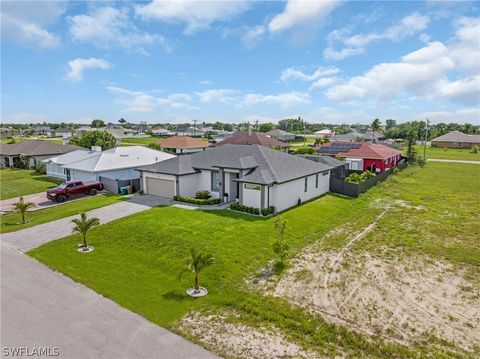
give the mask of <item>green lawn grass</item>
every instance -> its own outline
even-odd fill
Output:
[[[58,137],[51,138],[49,137],[41,137],[33,136],[31,137],[13,137],[16,143],[17,142],[32,140],[43,140],[58,144],[62,144],[62,138]],[[0,137],[0,143],[5,144],[6,144],[12,140],[12,138],[2,137]]]
[[[141,144],[146,145],[157,142],[162,139],[159,137],[145,137],[143,138],[125,138],[121,140],[122,145],[129,144],[134,144],[136,145]]]
[[[46,176],[36,174],[35,171],[30,170],[12,169],[0,169],[0,200],[41,192],[54,187],[63,181]]]
[[[480,161],[480,151],[477,153],[472,153],[470,149],[443,148],[439,148],[427,146],[426,151],[426,155],[427,159],[442,159],[459,160]],[[416,147],[419,154],[423,156],[423,146],[418,145],[414,147]]]
[[[0,233],[12,232],[44,223],[74,215],[112,204],[124,199],[122,197],[110,194],[100,195],[62,204],[60,205],[31,212],[27,212],[26,217],[29,223],[25,224],[19,224],[20,219],[20,215],[14,212],[5,214],[0,217]]]
[[[328,231],[344,224],[364,228],[384,209],[377,200],[402,198],[430,208],[424,216],[410,215],[407,208],[396,209],[395,215],[380,222],[382,231],[375,231],[375,240],[386,245],[422,252],[474,267],[479,266],[479,249],[474,238],[478,238],[477,204],[474,199],[476,193],[478,199],[478,166],[472,165],[429,163],[423,168],[408,169],[390,178],[356,199],[327,195],[269,219],[262,219],[228,211],[190,211],[172,207],[155,208],[93,229],[90,240],[96,251],[88,255],[79,254],[74,248],[80,237],[72,236],[41,246],[28,254],[157,324],[171,328],[177,320],[193,308],[216,310],[230,308],[241,314],[232,319],[255,326],[275,326],[290,340],[328,356],[347,353],[351,357],[449,357],[423,342],[411,347],[385,343],[376,338],[368,339],[343,327],[327,323],[319,316],[293,307],[284,300],[252,292],[245,288],[244,280],[273,258],[272,245],[274,239],[273,224],[276,217],[287,219],[287,238],[293,255],[313,241],[324,241],[330,247],[342,246],[348,238],[340,236],[323,237]],[[179,282],[177,276],[191,247],[196,247],[212,252],[217,261],[201,275],[201,284],[209,289],[209,295],[201,300],[191,300],[185,294],[185,289],[192,285],[192,278],[187,275]],[[375,248],[374,237],[370,237],[364,248]],[[406,236],[410,228],[408,224],[414,228],[410,236]],[[389,240],[394,233],[395,240]]]

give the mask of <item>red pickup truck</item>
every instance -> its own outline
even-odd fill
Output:
[[[96,182],[84,183],[81,181],[68,181],[61,184],[57,187],[49,190],[47,190],[47,198],[53,201],[60,202],[58,203],[64,202],[68,198],[85,194],[95,195],[99,191],[103,190],[103,184],[100,182]]]

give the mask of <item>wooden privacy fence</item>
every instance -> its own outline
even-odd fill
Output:
[[[389,176],[393,173],[393,169],[375,175],[375,176],[368,179],[364,182],[358,184],[354,183],[347,182],[341,179],[330,177],[330,191],[336,193],[344,195],[351,197],[357,197],[378,183],[383,181]],[[404,162],[394,167],[402,170],[408,166],[408,162]]]

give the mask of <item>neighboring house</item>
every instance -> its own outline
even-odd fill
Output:
[[[351,129],[351,132],[344,134],[334,134],[330,139],[331,142],[348,142],[369,141],[373,141],[373,134],[375,134],[375,141],[377,141],[385,138],[383,132],[379,132],[377,131],[373,132],[369,130],[364,133],[359,132],[355,129]]]
[[[349,168],[349,163],[340,160],[329,156],[309,155],[297,155],[300,157],[313,161],[322,163],[328,166],[333,167],[330,172],[332,177],[342,179],[348,176]]]
[[[54,131],[53,136],[58,137],[62,137],[67,138],[71,137],[75,134],[75,130],[71,129],[63,128],[59,128]]]
[[[203,151],[212,145],[206,141],[201,140],[187,136],[173,136],[168,138],[163,139],[156,142],[161,148],[163,150],[180,155],[181,154],[193,153]]]
[[[84,182],[101,180],[100,176],[115,180],[129,180],[139,178],[139,174],[134,168],[145,165],[151,164],[173,158],[174,155],[159,151],[143,146],[126,146],[124,147],[117,147],[104,151],[96,151],[96,155],[91,155],[91,150],[86,154],[84,159],[75,161],[71,163],[66,163],[61,166],[65,169],[66,180],[79,180]]]
[[[176,131],[176,135],[179,136],[199,137],[203,137],[205,135],[205,131],[204,131],[201,129],[190,126],[191,127],[183,128],[178,128]]]
[[[277,140],[271,137],[259,132],[253,132],[249,131],[247,132],[243,132],[233,136],[225,139],[217,143],[213,144],[214,147],[222,146],[227,144],[248,145],[260,145],[266,147],[273,148],[288,149],[289,145],[283,142]]]
[[[37,126],[34,130],[36,135],[43,136],[53,136],[55,132],[54,130],[48,127],[42,126],[38,127]]]
[[[21,156],[25,156],[28,168],[35,168],[36,165],[45,159],[81,149],[81,147],[70,145],[66,145],[56,144],[49,141],[35,140],[28,141],[24,141],[13,144],[0,144],[0,167],[23,167],[22,164]]]
[[[287,142],[294,141],[296,136],[295,135],[283,130],[279,129],[275,129],[265,133],[265,135],[269,136],[275,139],[280,141]]]
[[[91,150],[83,149],[70,152],[62,155],[49,158],[43,161],[46,165],[47,175],[51,177],[58,178],[64,180],[71,180],[70,170],[65,169],[63,166],[68,164],[72,164],[76,162],[84,160],[91,157],[98,156],[101,151],[101,147],[97,147],[93,146]]]
[[[362,143],[340,142],[333,142],[328,144],[322,145],[317,148],[317,152],[321,155],[326,155],[343,158],[349,165],[349,170],[369,170],[373,172],[382,172],[391,169],[396,166],[401,159],[401,151],[395,149],[381,144],[374,144],[366,142]]]
[[[468,135],[463,133],[459,131],[453,131],[444,135],[431,140],[431,147],[454,148],[470,148],[474,146],[480,146],[480,135]]]
[[[176,195],[193,197],[197,191],[204,190],[211,191],[212,197],[219,198],[224,202],[232,202],[237,200],[240,204],[261,209],[271,206],[275,207],[277,211],[281,211],[324,194],[329,191],[329,181],[331,166],[297,157],[259,145],[239,145],[227,144],[207,151],[179,157],[139,168],[141,175],[141,183],[144,193],[171,198]]]
[[[7,127],[4,127],[0,128],[0,134],[3,136],[11,136],[13,132],[11,128]]]
[[[164,128],[152,128],[151,131],[153,136],[170,136],[176,134]]]
[[[316,137],[329,137],[329,138],[335,135],[335,132],[329,129],[322,129],[324,130],[317,131],[312,134]]]

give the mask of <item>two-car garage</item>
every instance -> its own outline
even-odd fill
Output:
[[[143,179],[143,189],[146,195],[147,194],[164,197],[171,198],[175,195],[176,184],[174,176],[170,176],[148,173],[144,172]]]

